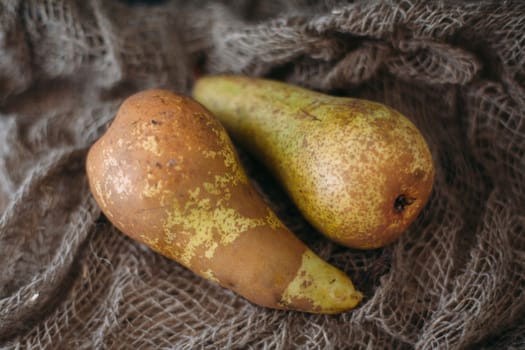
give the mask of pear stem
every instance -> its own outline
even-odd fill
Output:
[[[401,213],[404,211],[405,207],[412,204],[415,200],[414,198],[409,198],[404,195],[405,194],[400,194],[395,200],[394,204],[394,208],[397,213]]]

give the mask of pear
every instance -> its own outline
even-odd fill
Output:
[[[316,313],[335,313],[350,310],[358,304],[362,296],[343,272],[318,257],[283,224],[252,186],[243,169],[228,135],[217,119],[208,111],[192,99],[166,90],[149,90],[134,95],[125,100],[108,130],[89,150],[86,167],[90,186],[97,202],[107,217],[120,231],[165,256],[176,261],[202,277],[218,283],[259,305],[271,308],[295,310]]]
[[[431,193],[434,179],[433,160],[426,141],[416,126],[399,112],[382,104],[366,100],[332,96],[271,80],[226,75],[202,77],[195,83],[193,97],[214,113],[233,137],[269,168],[307,220],[318,230],[336,242],[352,248],[369,249],[381,247],[395,241],[416,218],[428,200]]]

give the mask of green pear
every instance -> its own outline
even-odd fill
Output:
[[[318,230],[336,242],[352,248],[371,249],[386,245],[397,239],[415,219],[429,199],[434,181],[434,170],[432,157],[425,139],[415,125],[400,113],[382,104],[366,100],[343,97],[335,97],[276,81],[236,76],[209,76],[198,79],[193,90],[193,97],[218,117],[230,135],[268,167],[287,192],[306,219]]]

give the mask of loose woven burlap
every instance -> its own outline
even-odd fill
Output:
[[[183,1],[146,3],[101,0],[16,0],[0,2],[0,303],[0,347],[7,349],[37,348],[54,349],[263,349],[525,349],[525,24],[525,3],[521,1],[429,2],[413,0],[353,1]],[[103,217],[87,186],[84,164],[87,149],[104,131],[123,98],[139,90],[160,86],[188,94],[196,74],[225,72],[270,77],[334,94],[372,99],[397,108],[417,124],[429,142],[436,166],[436,185],[428,206],[399,242],[375,251],[354,251],[329,242],[308,225],[261,165],[240,150],[249,175],[285,223],[322,257],[345,271],[366,297],[355,311],[333,316],[269,310],[254,305],[122,235]]]

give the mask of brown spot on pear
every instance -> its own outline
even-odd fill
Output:
[[[381,247],[397,239],[416,218],[428,200],[433,186],[434,172],[432,157],[425,139],[415,125],[398,112],[382,104],[360,99],[335,97],[275,81],[235,76],[201,77],[194,86],[193,96],[215,114],[230,133],[264,163],[281,183],[302,213],[318,230],[337,242],[350,247],[365,249]]]
[[[254,303],[272,308],[324,313],[342,312],[357,306],[361,296],[347,276],[315,255],[282,224],[249,182],[240,164],[234,148],[224,128],[212,114],[194,100],[163,90],[152,90],[136,94],[125,100],[110,128],[89,150],[86,167],[89,181],[94,196],[104,213],[112,213],[108,217],[123,233],[149,246],[157,252],[177,261],[201,276],[233,290]],[[303,279],[297,276],[300,271],[308,276],[307,289],[297,287]],[[331,285],[325,284],[328,275],[337,281]]]

